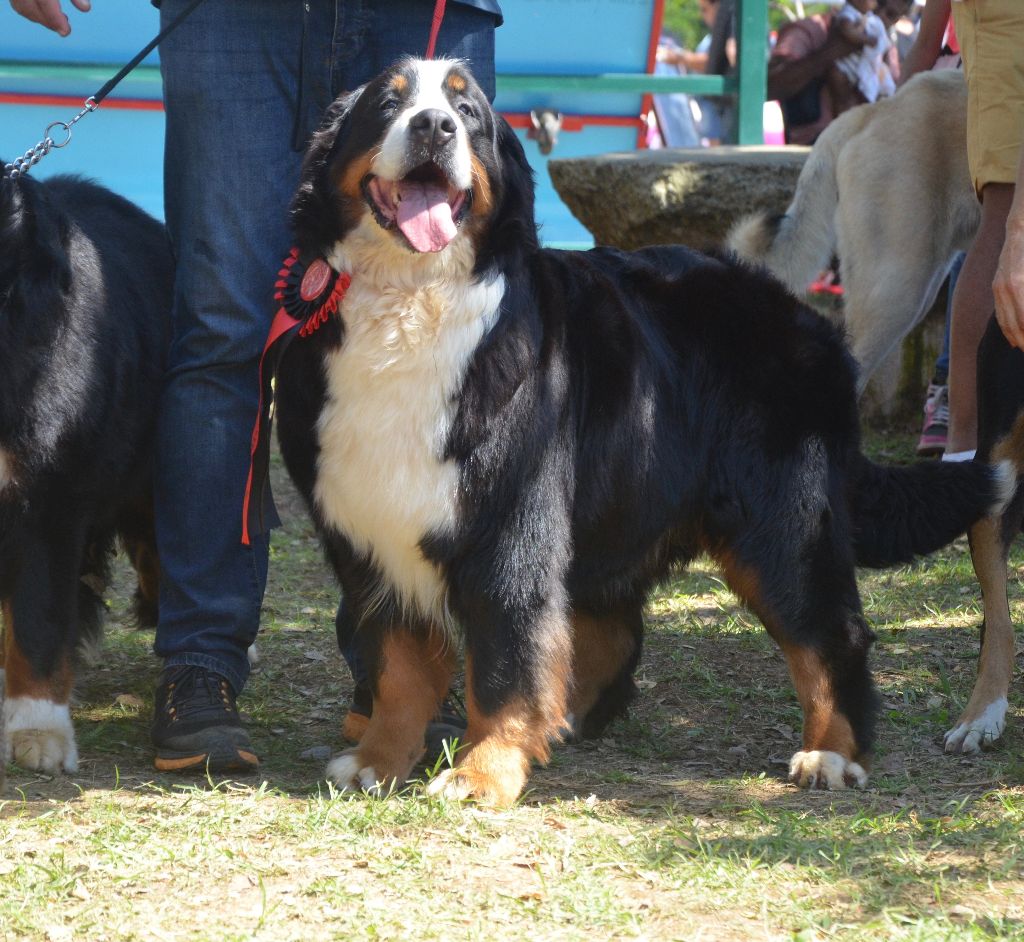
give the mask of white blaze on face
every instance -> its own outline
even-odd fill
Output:
[[[383,179],[391,181],[398,180],[413,168],[407,165],[408,130],[411,120],[424,110],[434,109],[444,112],[452,118],[457,128],[457,140],[450,171],[450,182],[456,189],[465,190],[470,188],[472,180],[471,155],[467,133],[458,111],[452,106],[445,93],[445,81],[453,64],[445,60],[420,61],[414,62],[415,74],[411,81],[414,85],[413,95],[394,119],[384,138],[379,152],[371,164],[371,172]]]

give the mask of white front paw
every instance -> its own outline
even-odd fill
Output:
[[[377,797],[383,797],[390,793],[392,783],[382,781],[373,767],[362,765],[357,750],[348,750],[331,760],[326,769],[326,778],[335,785],[341,793],[361,791]]]
[[[68,705],[34,698],[15,697],[6,699],[4,704],[7,732],[7,758],[23,768],[50,774],[77,772],[78,754]]]
[[[803,788],[814,789],[840,790],[850,787],[864,787],[867,781],[867,773],[860,765],[835,752],[814,750],[797,752],[791,759],[789,767],[789,781]]]
[[[946,753],[974,754],[994,744],[1004,731],[1008,702],[1006,698],[1001,698],[989,704],[978,718],[967,722],[962,722],[945,734],[944,745]]]

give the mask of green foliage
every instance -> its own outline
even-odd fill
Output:
[[[698,0],[665,0],[663,28],[686,48],[693,49],[708,30],[701,19]],[[787,21],[814,13],[824,13],[835,8],[827,3],[801,2],[801,0],[772,0],[769,4],[769,28],[776,31]],[[753,0],[753,2],[763,2],[763,0]]]

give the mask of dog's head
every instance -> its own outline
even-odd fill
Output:
[[[462,63],[450,60],[426,60],[402,59],[371,82],[332,104],[306,155],[301,182],[292,208],[297,240],[301,249],[325,255],[357,227],[413,253],[441,253],[458,240],[471,239],[478,259],[494,251],[494,239],[507,240],[516,228],[516,238],[535,243],[531,172],[520,144],[505,122],[493,112],[485,95]]]

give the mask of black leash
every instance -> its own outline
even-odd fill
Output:
[[[164,28],[135,56],[94,94],[85,100],[83,109],[68,122],[54,121],[45,128],[43,140],[10,163],[4,164],[1,179],[16,179],[26,173],[53,149],[63,148],[71,141],[72,127],[84,116],[94,111],[114,88],[132,71],[205,0],[192,0],[185,9]],[[66,137],[60,142],[55,141],[49,134],[55,128],[62,128]]]

